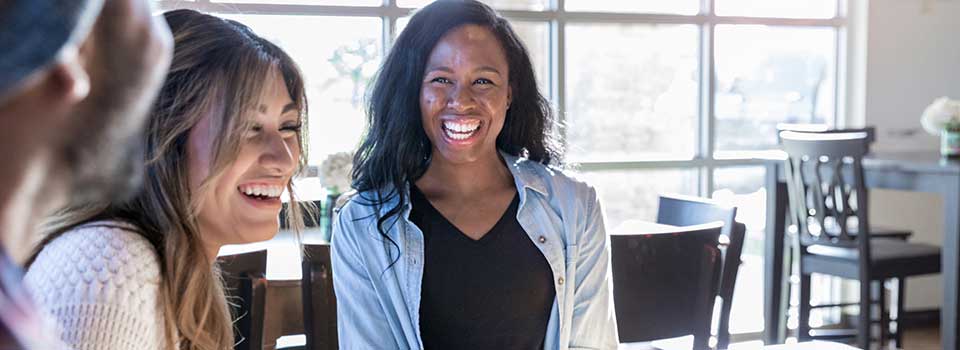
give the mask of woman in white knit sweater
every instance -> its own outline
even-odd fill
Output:
[[[214,260],[221,245],[267,240],[277,234],[282,192],[286,190],[294,204],[291,180],[306,164],[303,150],[306,101],[302,76],[292,59],[276,46],[259,37],[243,24],[187,10],[178,10],[164,14],[175,39],[173,64],[151,114],[143,142],[146,176],[143,189],[130,200],[111,203],[76,203],[56,216],[27,273],[25,282],[35,295],[39,305],[57,320],[62,340],[75,349],[225,349],[234,347],[232,320]],[[302,218],[292,217],[289,221],[298,228]],[[288,210],[295,217],[302,210]]]

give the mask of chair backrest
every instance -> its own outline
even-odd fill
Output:
[[[861,257],[869,258],[869,224],[867,220],[867,192],[865,191],[862,160],[869,149],[869,135],[865,132],[809,133],[790,131],[780,132],[783,148],[788,156],[784,167],[790,204],[789,219],[798,226],[801,252],[805,254],[807,245],[830,245],[860,248]]]
[[[232,316],[236,319],[235,336],[237,343],[234,348],[238,350],[251,350],[274,349],[278,338],[283,336],[305,334],[302,301],[302,280],[268,280],[265,276],[267,253],[266,249],[252,252],[217,257],[232,308]]]
[[[260,349],[262,342],[263,316],[267,282],[265,277],[267,254],[265,249],[251,252],[217,257],[218,262],[225,285],[226,293],[232,307],[232,316],[236,320],[235,337],[237,343],[234,349],[241,350],[247,350]]]
[[[684,226],[699,225],[717,221],[723,222],[724,226],[721,232],[724,235],[729,236],[734,224],[737,210],[736,207],[724,205],[709,199],[690,196],[668,194],[663,194],[659,196],[656,223],[678,226]]]
[[[620,342],[640,342],[694,334],[694,350],[707,348],[714,303],[719,283],[721,257],[718,242],[722,227],[720,223],[688,227],[678,227],[676,232],[652,234],[611,235],[611,254],[614,302]]]
[[[333,285],[330,252],[330,244],[314,245],[304,245],[304,255],[302,263],[303,280],[302,289],[304,324],[306,332],[306,348],[313,350],[332,350],[337,349],[338,343],[336,317],[336,302]]]
[[[833,128],[826,124],[785,123],[780,123],[776,125],[778,144],[783,144],[778,134],[783,131],[794,131],[808,133],[838,133],[861,132],[867,133],[867,139],[869,144],[876,142],[876,128],[873,126],[868,126],[861,128],[851,128],[839,129]]]
[[[721,245],[722,258],[720,286],[718,291],[718,295],[722,301],[717,328],[718,348],[723,349],[729,345],[729,316],[745,238],[746,226],[735,221],[737,211],[736,207],[724,205],[708,199],[678,195],[660,195],[658,204],[657,219],[658,223],[680,226],[698,225],[718,221],[723,222],[722,235],[729,238],[725,248]]]

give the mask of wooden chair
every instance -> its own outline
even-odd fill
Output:
[[[720,284],[717,296],[721,297],[720,310],[717,329],[717,349],[726,349],[729,345],[730,340],[729,321],[736,281],[738,274],[745,237],[746,225],[735,221],[737,208],[723,205],[707,199],[687,196],[673,195],[661,195],[658,202],[657,223],[679,226],[699,225],[717,221],[723,222],[723,228],[720,235],[727,237],[727,244],[721,243],[722,261]]]
[[[860,348],[869,349],[871,337],[871,304],[879,304],[880,342],[884,344],[890,326],[888,316],[884,310],[885,302],[882,287],[884,281],[895,278],[901,281],[909,276],[940,272],[940,247],[923,244],[911,243],[898,239],[871,239],[872,234],[868,219],[868,194],[865,190],[862,159],[869,149],[869,136],[867,132],[809,133],[785,131],[780,134],[784,150],[788,153],[785,168],[790,205],[789,217],[798,227],[795,244],[799,247],[800,287],[798,339],[802,342],[813,338],[809,324],[810,306],[810,277],[812,273],[825,274],[860,281],[860,291],[857,341]],[[901,346],[900,321],[895,326],[897,346]],[[898,294],[897,305],[902,309],[903,289]]]
[[[864,132],[866,135],[868,146],[872,144],[876,141],[876,128],[872,126],[868,126],[861,128],[854,128],[836,129],[824,124],[777,124],[778,136],[778,144],[782,144],[779,133],[783,131],[795,131],[809,133],[829,134],[834,133]],[[875,225],[871,225],[870,232],[871,239],[894,239],[907,240],[912,236],[913,232],[907,229]],[[855,337],[856,333],[849,330],[841,329],[823,329],[814,331],[821,337],[827,339],[839,339]],[[825,303],[813,306],[814,309],[827,308],[838,308],[858,305],[858,303],[832,302]],[[898,294],[905,292],[905,281],[902,279],[896,279],[897,291]],[[902,336],[897,332],[894,336],[898,345],[902,342]],[[898,305],[897,312],[898,318],[903,312],[902,305]],[[832,210],[832,208],[825,208],[825,210]],[[792,285],[788,283],[788,290]],[[846,215],[851,215],[850,211]]]
[[[329,243],[320,245],[304,245],[304,255],[302,263],[303,280],[302,289],[304,324],[306,331],[306,341],[307,349],[316,350],[334,350],[338,348],[336,316],[336,300],[333,285]]]
[[[777,125],[778,137],[778,144],[782,144],[782,140],[778,134],[783,131],[794,131],[808,133],[830,134],[835,133],[864,132],[866,134],[868,145],[876,142],[876,128],[871,126],[860,128],[835,129],[823,124],[788,124],[782,123]],[[874,225],[871,229],[871,236],[874,238],[894,238],[904,240],[909,239],[912,235],[912,231],[906,229],[898,228],[885,227]]]
[[[301,280],[269,280],[265,278],[267,251],[263,250],[219,257],[218,260],[227,290],[229,300],[233,306],[233,316],[237,319],[236,328],[237,350],[275,349],[277,339],[283,336],[304,334],[306,338],[305,346],[285,347],[285,349],[333,350],[338,348],[336,328],[336,304],[333,287],[329,244],[313,245],[303,245],[302,276]]]
[[[718,292],[721,267],[721,259],[718,241],[722,228],[722,223],[677,228],[674,232],[651,234],[611,235],[611,254],[614,302],[620,343],[645,342],[660,339],[690,335],[694,336],[693,349],[706,349],[710,335],[710,328],[715,298]]]
[[[232,313],[233,318],[237,320],[235,330],[236,350],[246,350],[261,349],[263,324],[263,308],[267,281],[265,276],[267,255],[266,249],[250,252],[218,257],[218,261]]]

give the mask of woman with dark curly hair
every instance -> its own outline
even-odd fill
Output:
[[[554,116],[537,86],[529,54],[508,22],[489,7],[473,0],[438,1],[418,11],[398,38],[377,77],[368,106],[369,129],[354,159],[353,186],[358,192],[340,208],[333,235],[334,282],[338,300],[339,345],[344,349],[533,349],[616,348],[617,337],[609,285],[609,244],[595,190],[560,171],[560,152],[552,136]]]

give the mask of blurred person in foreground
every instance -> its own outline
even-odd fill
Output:
[[[85,0],[63,1],[37,0],[0,0],[0,155],[0,315],[0,349],[48,349],[57,347],[51,331],[45,330],[33,302],[21,286],[21,263],[38,237],[34,233],[47,213],[74,200],[95,201],[125,196],[139,184],[137,145],[148,109],[159,88],[171,57],[171,37],[165,23],[152,18],[147,0]]]

